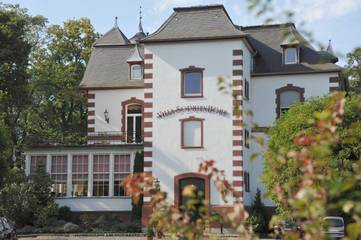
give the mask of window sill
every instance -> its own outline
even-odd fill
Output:
[[[204,96],[203,95],[191,96],[187,96],[183,95],[185,96],[181,96],[181,98],[204,98]]]
[[[204,147],[202,146],[188,147],[183,146],[180,148],[185,149],[204,149]]]

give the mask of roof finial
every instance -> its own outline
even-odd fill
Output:
[[[139,32],[145,32],[143,31],[142,22],[142,6],[140,6],[139,11]]]
[[[332,47],[331,40],[329,40],[329,43],[326,51],[330,54],[335,55],[335,54]]]
[[[116,15],[115,20],[115,22],[114,27],[118,27],[118,17]]]

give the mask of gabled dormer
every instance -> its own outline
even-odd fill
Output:
[[[142,80],[143,78],[143,61],[144,61],[139,51],[139,50],[137,43],[134,47],[134,49],[132,55],[127,59],[127,63],[129,64],[130,79],[131,81]]]
[[[282,64],[288,65],[293,64],[299,64],[300,62],[300,41],[298,40],[293,32],[287,32],[284,40],[280,45],[282,49]]]

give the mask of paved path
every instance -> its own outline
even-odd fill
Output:
[[[75,237],[53,236],[40,236],[36,237],[29,237],[19,238],[19,240],[144,240],[147,238],[145,237],[129,237],[125,236],[107,237],[96,236],[90,237]]]

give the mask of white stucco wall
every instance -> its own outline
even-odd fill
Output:
[[[232,120],[231,115],[227,117],[221,116],[211,113],[178,113],[173,116],[162,119],[157,118],[156,113],[169,109],[174,109],[178,106],[201,105],[218,107],[226,110],[232,115],[232,94],[222,94],[218,89],[217,83],[220,76],[228,83],[231,83],[232,67],[232,49],[243,49],[244,52],[248,51],[244,46],[241,40],[225,40],[227,41],[191,42],[146,45],[145,53],[153,53],[153,174],[159,178],[162,190],[168,191],[170,200],[174,200],[174,176],[184,173],[197,172],[199,164],[204,160],[214,159],[218,168],[225,171],[228,179],[232,181]],[[204,149],[181,149],[181,124],[179,120],[191,116],[204,118]],[[204,68],[204,98],[181,98],[181,75],[179,69],[185,68],[191,65]],[[211,204],[224,204],[212,183],[211,185]]]
[[[304,88],[305,90],[304,96],[306,100],[313,97],[328,95],[330,86],[329,79],[331,77],[338,77],[337,73],[322,73],[317,74],[308,74],[286,75],[259,77],[252,77],[251,90],[251,98],[253,117],[254,123],[261,127],[271,127],[276,119],[276,89],[286,86],[287,84],[291,84],[295,86]],[[250,172],[251,191],[249,195],[249,201],[251,201],[254,197],[258,187],[264,195],[265,189],[261,179],[264,165],[264,159],[261,155],[252,161],[245,161],[248,162],[247,168],[248,168]],[[251,153],[263,153],[265,149],[260,146],[252,140],[251,147]],[[268,140],[267,135],[263,133],[251,133],[257,138],[261,137],[264,138],[266,145]],[[263,200],[266,206],[272,206],[275,204],[269,199],[264,198]]]
[[[311,97],[327,95],[329,92],[329,77],[336,77],[339,75],[336,73],[321,73],[319,74],[308,74],[286,75],[273,76],[261,77],[252,77],[252,94],[253,98],[252,103],[254,117],[253,118],[255,122],[260,126],[271,126],[276,118],[276,105],[275,101],[276,99],[276,95],[275,90],[282,87],[286,86],[288,84],[292,84],[299,87],[305,88],[305,93],[304,95],[306,100]]]
[[[89,93],[95,93],[95,132],[116,131],[121,131],[121,126],[122,114],[121,116],[122,107],[121,103],[126,100],[130,99],[132,97],[142,100],[144,99],[143,89],[117,89],[113,90],[94,90]],[[110,118],[109,124],[105,121],[104,116],[104,112],[106,108],[109,114],[109,120]]]

